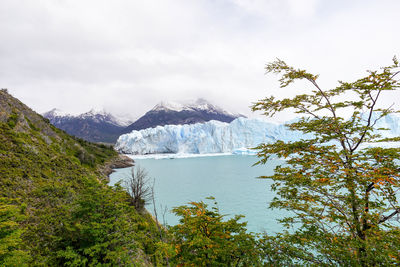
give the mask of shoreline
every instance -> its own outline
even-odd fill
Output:
[[[100,171],[109,179],[109,175],[116,171],[116,169],[126,168],[134,166],[135,161],[134,160],[134,159],[124,154],[118,154],[118,156],[105,163],[103,167],[102,167]]]

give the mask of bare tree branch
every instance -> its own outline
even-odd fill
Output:
[[[131,203],[135,208],[136,210],[141,211],[143,210],[146,203],[152,199],[153,193],[152,187],[148,175],[147,171],[139,166],[137,166],[136,169],[133,167],[131,172],[131,176],[129,178],[126,183],[127,190],[131,197]]]

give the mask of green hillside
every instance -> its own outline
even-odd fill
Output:
[[[129,204],[129,195],[120,188],[111,188],[106,185],[106,177],[102,170],[105,163],[119,156],[111,147],[90,143],[70,136],[51,125],[48,121],[14,98],[4,88],[0,93],[0,266],[53,266],[57,265],[76,266],[107,265],[112,266],[147,265],[154,255],[157,238],[156,228],[149,215],[139,215]]]
[[[266,243],[264,238],[257,240],[254,234],[246,233],[246,223],[238,223],[240,216],[225,221],[214,206],[210,209],[202,202],[193,202],[186,206],[177,207],[173,212],[182,218],[177,226],[164,228],[156,224],[153,218],[142,208],[138,213],[134,207],[135,199],[120,187],[108,187],[106,174],[110,172],[110,166],[120,166],[125,163],[111,147],[91,143],[70,136],[53,126],[45,119],[11,96],[3,89],[0,94],[0,266],[260,266],[264,264]]]

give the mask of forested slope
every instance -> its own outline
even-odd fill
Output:
[[[112,147],[94,144],[72,137],[51,125],[48,121],[14,98],[4,88],[0,93],[0,265],[42,265],[46,266],[63,265],[85,266],[94,264],[123,265],[147,265],[152,259],[157,241],[156,226],[148,215],[140,215],[129,204],[129,195],[120,188],[111,188],[106,185],[106,177],[100,170],[105,163],[118,156]]]

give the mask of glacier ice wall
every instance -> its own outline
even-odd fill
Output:
[[[185,153],[194,154],[217,153],[231,153],[236,151],[240,153],[261,143],[272,142],[278,139],[287,141],[301,138],[301,133],[297,132],[288,131],[284,125],[274,124],[261,119],[255,119],[239,118],[229,123],[215,121],[186,125],[173,125],[159,126],[129,133],[120,136],[116,144],[116,149],[121,152],[129,154],[146,154],[169,153]]]
[[[269,143],[277,140],[288,141],[293,141],[310,137],[300,132],[288,130],[283,124],[275,124],[262,119],[258,119],[238,118],[230,123],[226,123],[217,121],[212,121],[187,125],[173,125],[159,126],[129,133],[120,136],[115,146],[118,151],[129,154],[138,154],[142,155],[149,154],[174,153],[191,154],[224,153],[229,153],[244,154],[248,153],[249,149],[263,143]],[[391,131],[378,131],[385,137],[400,136],[400,117],[396,116],[388,116],[378,121],[376,128],[389,128]]]

